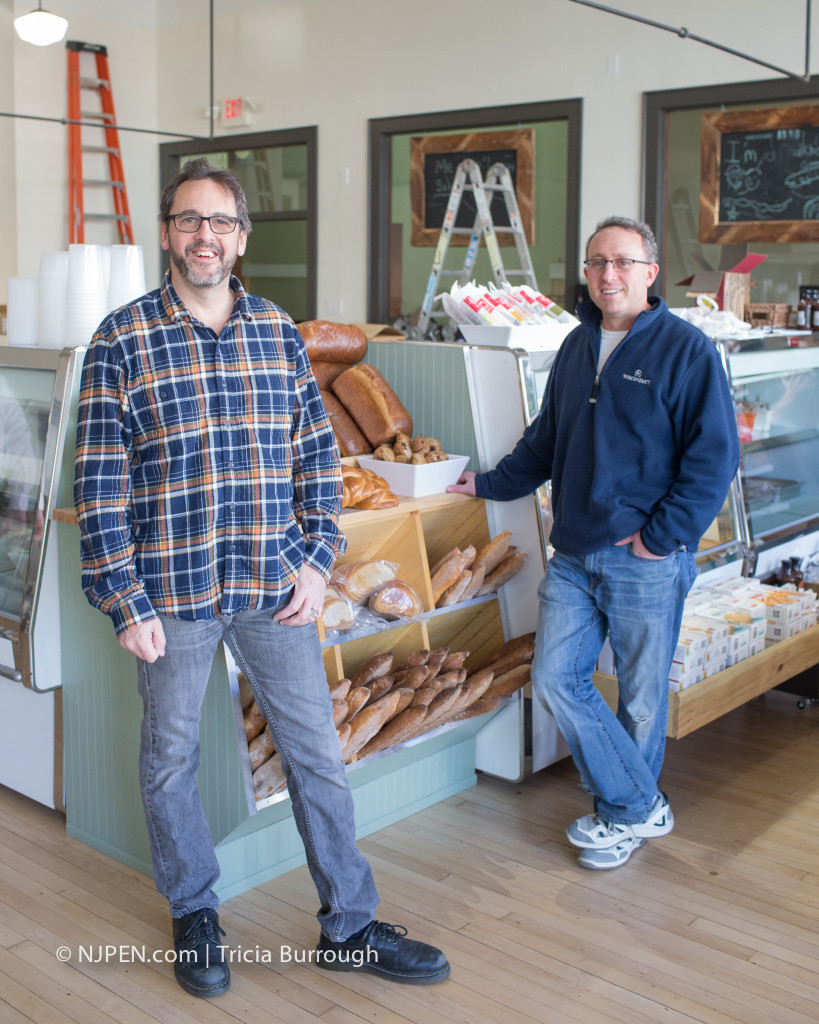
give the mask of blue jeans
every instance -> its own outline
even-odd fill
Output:
[[[551,713],[568,744],[584,785],[594,795],[596,811],[607,821],[630,824],[646,821],[656,796],[665,751],[669,674],[680,629],[684,600],[697,574],[694,556],[684,549],[656,561],[634,555],[630,545],[612,546],[588,555],[575,555],[557,551],[550,560],[538,591],[540,605],[532,679],[536,695]],[[608,632],[613,649],[619,684],[619,703],[615,716],[592,683],[592,673]]]
[[[210,621],[187,621],[160,615],[166,638],[166,653],[153,664],[139,661],[139,690],[145,710],[142,726],[139,772],[157,889],[168,899],[174,918],[204,907],[216,908],[220,903],[213,889],[220,871],[197,785],[200,715],[211,664],[220,640],[224,640],[251,685],[260,709],[269,721],[276,749],[281,753],[295,818],[321,905],[318,917],[323,932],[334,941],[345,939],[372,921],[379,901],[370,867],[355,846],[354,809],[332,717],[332,705],[315,625],[283,626],[272,619],[276,609],[244,612]]]

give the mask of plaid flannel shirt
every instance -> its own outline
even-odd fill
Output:
[[[342,487],[336,443],[298,331],[289,316],[269,301],[247,294],[234,276],[229,282],[236,296],[233,312],[220,336],[194,318],[173,289],[168,273],[161,288],[110,314],[97,329],[83,365],[78,412],[75,500],[82,536],[82,586],[91,604],[112,617],[116,632],[161,613],[185,619],[207,619],[275,605],[293,584],[303,561],[327,577],[346,544],[338,526]]]

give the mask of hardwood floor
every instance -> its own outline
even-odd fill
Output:
[[[677,823],[673,835],[647,844],[622,868],[612,872],[585,872],[564,837],[565,826],[589,807],[569,760],[516,785],[482,776],[477,786],[360,842],[374,868],[382,899],[380,916],[445,949],[453,966],[450,980],[434,987],[395,986],[366,975],[331,974],[297,961],[316,944],[315,893],[305,867],[226,902],[220,913],[229,944],[248,962],[234,962],[232,990],[215,1001],[192,999],[176,985],[169,962],[135,963],[132,948],[161,958],[170,945],[168,912],[149,879],[65,836],[62,816],[0,788],[0,1024],[233,1024],[328,1022],[332,1024],[530,1024],[534,1021],[561,1024],[814,1024],[819,1015],[819,707],[797,710],[795,697],[774,691],[680,741],[670,741],[665,776]],[[108,962],[79,962],[81,947],[98,957],[109,946]],[[59,947],[68,948],[70,961],[59,962]]]

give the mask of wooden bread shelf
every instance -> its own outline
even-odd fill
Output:
[[[819,625],[815,625],[801,633],[776,643],[755,655],[682,691],[669,693],[669,706],[667,736],[676,739],[681,738],[813,666],[819,663]],[[609,674],[595,673],[593,681],[610,706],[616,709],[617,695],[617,678]]]

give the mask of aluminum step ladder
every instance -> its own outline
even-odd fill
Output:
[[[69,243],[85,243],[85,223],[92,220],[112,221],[116,223],[120,242],[124,244],[133,244],[133,234],[127,196],[106,47],[101,45],[67,40],[67,70],[69,222]],[[88,212],[85,208],[85,190],[92,188],[112,189],[113,212]],[[83,154],[107,154],[108,177],[100,179],[85,178],[83,172]],[[94,132],[95,125],[87,122],[98,122],[103,134],[102,144],[84,145],[82,139],[83,126]],[[83,77],[81,73],[81,58],[83,54],[94,55],[96,77]],[[99,109],[82,110],[81,95],[83,90],[94,92],[99,98]]]
[[[439,238],[433,258],[433,263],[414,334],[424,338],[428,328],[441,276],[457,276],[460,285],[466,284],[471,278],[480,243],[483,237],[495,281],[499,285],[507,283],[510,275],[520,276],[533,290],[538,291],[535,275],[510,172],[506,165],[500,162],[490,166],[485,181],[476,160],[466,159],[457,166]],[[462,268],[458,270],[444,270],[444,264],[453,234],[467,234],[471,235]],[[520,267],[513,269],[505,269],[501,256],[497,236],[499,232],[511,233],[516,245]],[[476,206],[476,217],[472,228],[456,228],[457,218],[465,192],[472,190]],[[500,193],[504,201],[509,221],[509,226],[495,225],[491,212],[491,201],[495,193]]]

